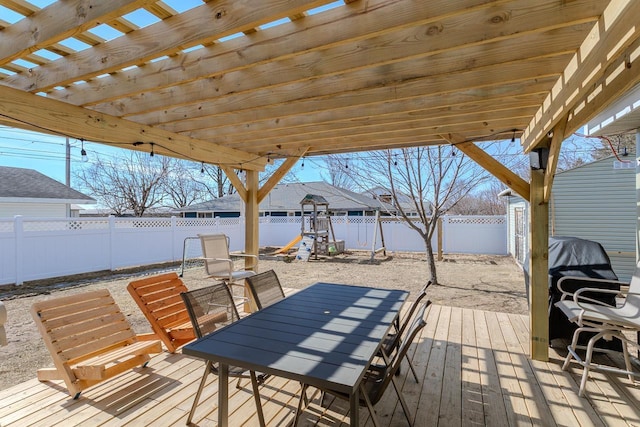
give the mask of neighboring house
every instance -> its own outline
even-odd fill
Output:
[[[259,205],[259,216],[301,216],[301,202],[306,195],[310,194],[323,196],[329,203],[329,211],[334,215],[363,216],[373,216],[378,209],[383,213],[395,214],[395,209],[390,204],[382,202],[367,195],[360,194],[344,189],[336,187],[324,182],[310,182],[306,183],[298,183],[278,184],[265,198]],[[181,209],[184,217],[197,217],[201,218],[218,217],[237,217],[241,216],[242,203],[237,193],[194,205]]]
[[[74,204],[96,204],[95,200],[37,171],[30,169],[0,166],[0,218],[12,217],[19,215],[33,217],[62,217],[77,216],[78,207],[70,208]]]
[[[391,191],[388,189],[381,186],[376,186],[359,194],[377,199],[384,203],[395,207],[396,205]],[[398,192],[397,197],[398,203],[407,216],[418,216],[416,209],[414,200],[408,195]],[[424,206],[431,206],[431,202],[426,202]],[[429,215],[431,211],[427,213]]]
[[[626,167],[628,163],[619,163],[615,157],[609,157],[555,174],[549,209],[549,218],[550,236],[571,236],[599,242],[605,249],[611,260],[614,271],[622,281],[628,281],[633,273],[636,261],[636,185],[635,162],[633,158],[623,159],[630,161],[634,167]],[[508,189],[499,194],[507,197],[508,220],[509,252],[522,264],[529,249],[528,210],[528,202],[513,193]]]
[[[80,217],[106,217],[110,216],[129,217],[135,217],[133,210],[127,210],[123,213],[117,215],[111,208],[102,208],[100,209],[82,209],[78,212]],[[145,210],[145,212],[142,217],[171,217],[181,214],[174,208],[159,207],[159,208],[153,207]]]

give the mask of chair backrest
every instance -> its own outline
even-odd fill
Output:
[[[173,353],[180,346],[194,339],[196,334],[188,327],[190,321],[187,311],[180,294],[188,290],[176,272],[170,272],[144,278],[130,282],[126,288],[150,324],[156,336],[162,340],[169,352]]]
[[[246,277],[246,281],[250,289],[258,310],[259,310],[285,298],[284,293],[278,278],[274,270],[269,270],[250,277]]]
[[[404,321],[400,327],[398,332],[397,337],[401,336],[409,324],[410,320],[413,316],[421,301],[425,298],[427,293],[427,288],[433,283],[429,280],[421,290],[416,299],[410,308],[404,319]]]
[[[202,252],[204,259],[204,265],[207,275],[212,276],[229,276],[231,273],[232,265],[227,261],[221,261],[229,259],[229,237],[223,234],[199,234],[198,236],[201,242]]]
[[[198,338],[205,336],[220,327],[225,326],[238,320],[239,316],[232,296],[227,285],[223,283],[218,283],[203,288],[181,293],[194,329]]]
[[[628,293],[626,297],[626,301],[625,304],[630,304],[636,307],[640,307],[640,261],[638,263],[631,279]]]
[[[432,304],[429,300],[417,309],[416,315],[407,333],[406,338],[402,343],[394,356],[390,361],[381,385],[375,388],[376,392],[374,396],[369,396],[373,405],[378,402],[384,393],[388,385],[400,367],[401,363],[408,351],[410,346],[422,328],[426,325],[425,314],[427,307]]]

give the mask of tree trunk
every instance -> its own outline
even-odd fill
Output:
[[[433,284],[438,284],[437,273],[431,240],[428,236],[423,236],[424,241],[425,245],[428,265],[429,266],[430,280]]]

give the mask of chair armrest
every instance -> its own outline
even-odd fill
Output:
[[[564,276],[558,280],[556,287],[562,293],[561,300],[571,298],[574,293],[583,288],[615,290],[619,292],[621,286],[628,286],[628,283],[615,280],[611,280],[574,276]]]
[[[573,295],[573,300],[582,310],[587,310],[591,309],[580,304],[586,302],[588,303],[604,306],[615,307],[615,296],[619,294],[619,290],[604,289],[596,288],[583,288],[576,291]],[[605,295],[611,295],[614,300],[613,304],[601,300],[581,295],[586,292]]]

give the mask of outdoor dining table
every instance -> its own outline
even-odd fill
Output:
[[[342,392],[350,395],[350,426],[357,426],[361,383],[366,372],[380,348],[381,342],[395,322],[408,295],[406,291],[327,283],[316,283],[282,300],[183,347],[182,353],[219,363],[218,426],[228,426],[228,366],[236,366],[293,380],[323,389]]]

